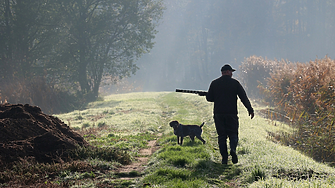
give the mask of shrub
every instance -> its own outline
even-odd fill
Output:
[[[295,121],[296,115],[300,115],[305,112],[308,114],[316,114],[322,111],[333,111],[335,100],[335,75],[333,74],[335,71],[335,61],[325,57],[324,59],[312,61],[308,63],[281,63],[281,66],[272,72],[267,80],[266,86],[261,88],[262,93],[266,100],[271,101],[271,105],[281,107],[279,108],[289,114]]]
[[[27,104],[39,106],[44,113],[52,114],[71,111],[81,104],[76,96],[66,91],[62,91],[53,85],[47,82],[46,78],[42,76],[38,77],[34,77],[30,79],[14,79],[9,82],[8,81],[0,80],[0,101],[3,102],[7,101],[9,103],[16,104],[20,103],[23,104]]]
[[[260,98],[261,96],[258,87],[260,85],[264,85],[266,84],[266,80],[269,76],[270,78],[270,73],[274,71],[279,65],[279,62],[275,60],[269,60],[266,58],[259,57],[255,56],[251,56],[251,57],[245,59],[239,67],[240,71],[239,75],[239,79],[241,83],[245,88],[248,94],[249,95],[254,98]]]
[[[272,70],[269,74],[269,78],[266,78],[266,83],[258,86],[258,88],[263,97],[264,101],[268,103],[269,105],[274,106],[281,107],[281,106],[285,106],[284,102],[290,102],[290,94],[288,90],[290,86],[290,82],[293,78],[294,77],[293,73],[295,69],[295,64],[288,62],[283,61],[279,62],[276,62],[281,65],[276,67],[278,68]],[[282,110],[284,109],[279,108]]]
[[[276,106],[276,109],[284,113],[290,117],[291,121],[296,123],[298,130],[292,135],[283,135],[282,140],[309,155],[319,161],[326,161],[330,162],[335,160],[334,144],[335,128],[334,130],[335,112],[334,108],[335,104],[335,61],[326,56],[324,59],[317,59],[308,63],[291,63],[283,62],[275,69],[270,73],[270,77],[266,79],[267,81],[266,85],[259,87],[265,99],[271,105]]]

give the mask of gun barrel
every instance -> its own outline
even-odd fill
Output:
[[[189,93],[197,94],[202,93],[203,94],[208,92],[206,91],[192,90],[178,89],[176,89],[176,92]]]

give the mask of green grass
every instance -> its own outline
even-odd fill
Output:
[[[143,132],[143,130],[158,131],[159,125],[161,124],[160,120],[161,112],[160,104],[156,100],[165,93],[131,93],[129,94],[123,94],[107,96],[101,101],[90,103],[85,110],[75,111],[69,113],[56,115],[66,123],[72,127],[86,128],[104,125],[112,127],[114,131],[124,134],[134,134]]]
[[[330,187],[334,181],[335,169],[315,161],[288,146],[281,145],[272,138],[275,134],[282,132],[290,133],[294,130],[289,126],[283,123],[271,121],[263,118],[259,112],[263,107],[255,103],[255,117],[252,121],[239,101],[240,135],[239,145],[237,151],[239,158],[239,163],[234,165],[229,161],[228,165],[220,165],[221,157],[218,150],[217,136],[212,116],[213,104],[207,102],[205,98],[192,94],[188,94],[164,92],[134,93],[105,96],[103,100],[89,104],[85,110],[56,115],[72,127],[89,133],[91,127],[100,128],[102,130],[85,136],[88,142],[98,147],[106,147],[119,148],[125,150],[132,156],[137,156],[140,148],[145,148],[148,141],[158,138],[159,150],[153,154],[145,171],[138,174],[144,175],[131,183],[138,187],[145,185],[149,185],[153,187]],[[193,144],[188,137],[184,139],[183,146],[179,146],[171,128],[168,123],[173,120],[177,120],[183,124],[200,124],[205,121],[203,137],[207,142],[204,146],[197,138]],[[114,166],[105,162],[95,161],[95,165],[108,166]],[[104,183],[115,185],[115,181],[107,177]]]

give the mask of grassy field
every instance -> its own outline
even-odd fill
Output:
[[[205,98],[192,94],[186,94],[165,92],[117,94],[103,97],[100,101],[89,104],[86,109],[65,114],[56,115],[71,127],[81,133],[90,144],[102,148],[110,147],[119,148],[130,154],[132,161],[136,164],[136,158],[141,156],[140,150],[147,148],[148,141],[155,141],[159,148],[150,157],[143,171],[138,172],[132,171],[122,177],[116,170],[124,165],[111,161],[104,161],[100,159],[87,159],[86,162],[100,166],[106,166],[107,170],[103,173],[96,171],[87,172],[85,178],[77,179],[73,176],[84,176],[79,173],[66,171],[59,174],[58,181],[64,181],[66,177],[73,182],[68,184],[75,187],[202,187],[332,187],[335,182],[335,170],[327,165],[316,162],[289,147],[276,142],[273,138],[278,132],[291,132],[292,128],[282,123],[270,121],[263,118],[259,112],[263,107],[253,103],[255,110],[255,118],[251,120],[242,104],[239,101],[240,135],[239,145],[237,151],[239,158],[239,163],[234,165],[229,161],[228,165],[220,165],[221,158],[218,150],[217,137],[212,116],[212,103],[208,103]],[[183,124],[200,124],[205,121],[203,137],[207,142],[204,146],[197,138],[193,144],[189,138],[184,139],[183,146],[176,145],[177,140],[173,133],[173,129],[167,124],[174,119]]]

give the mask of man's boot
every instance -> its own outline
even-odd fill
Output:
[[[231,150],[230,154],[232,157],[232,163],[234,164],[238,163],[238,158],[236,152],[232,151]]]
[[[222,164],[227,165],[228,159],[226,158],[222,158]]]

